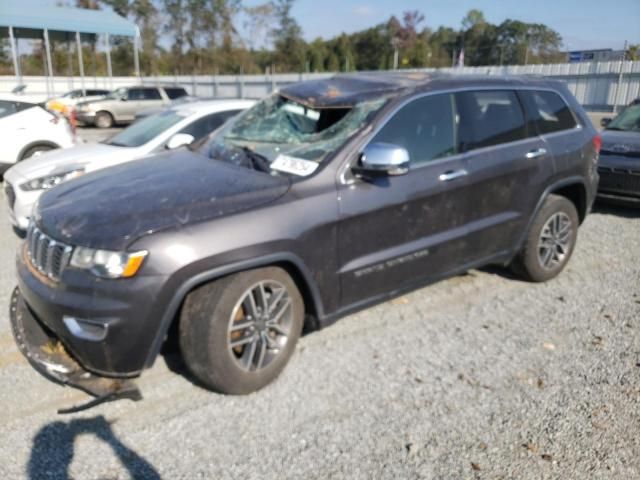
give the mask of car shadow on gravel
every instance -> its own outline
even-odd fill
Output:
[[[617,203],[610,201],[597,200],[592,209],[592,213],[611,215],[626,218],[640,218],[640,206],[631,206],[627,204]]]
[[[119,440],[114,433],[110,423],[102,415],[91,418],[81,419],[74,419],[68,422],[56,421],[48,424],[41,428],[35,436],[27,469],[28,479],[33,480],[46,478],[57,479],[71,479],[69,468],[73,460],[75,439],[82,435],[92,435],[109,445],[131,477],[137,479],[160,479],[161,477],[154,467],[146,460]],[[89,459],[90,464],[95,465],[96,469],[101,468],[99,458]],[[93,478],[104,478],[98,471]]]

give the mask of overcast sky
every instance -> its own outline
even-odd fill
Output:
[[[419,10],[425,15],[427,27],[436,28],[441,25],[458,28],[464,15],[473,7],[483,11],[488,21],[497,24],[508,18],[534,23],[544,23],[560,33],[569,49],[615,48],[622,49],[625,39],[632,43],[640,43],[640,0],[427,0],[298,0],[292,12],[302,27],[306,39],[311,40],[319,36],[326,39],[341,33],[358,31],[384,21],[394,14],[399,18],[404,10]],[[262,4],[265,0],[244,0],[247,5]]]

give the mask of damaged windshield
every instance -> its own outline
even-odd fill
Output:
[[[202,153],[212,158],[275,174],[281,172],[303,176],[311,174],[323,160],[340,146],[351,136],[366,124],[369,117],[380,109],[388,99],[383,97],[349,106],[314,108],[281,95],[275,94],[260,102],[236,119],[215,133],[201,149]]]

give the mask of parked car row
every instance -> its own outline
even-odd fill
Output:
[[[213,110],[194,122],[187,112],[201,104],[189,103],[150,115],[102,145],[46,155],[7,173],[9,199],[16,225],[28,231],[17,261],[18,284],[11,301],[11,319],[17,344],[38,371],[63,384],[78,387],[97,398],[90,405],[119,398],[141,399],[134,379],[152,365],[167,337],[175,335],[187,367],[204,386],[226,393],[245,394],[266,386],[282,372],[302,331],[328,325],[340,317],[422,285],[491,263],[510,267],[523,278],[540,283],[559,275],[574,252],[579,228],[597,195],[598,157],[602,139],[564,83],[541,79],[411,74],[345,75],[285,87],[221,125]],[[229,116],[249,104],[207,102]],[[101,108],[124,100],[106,99]]]
[[[10,220],[18,231],[25,232],[29,223],[33,206],[43,192],[61,183],[89,172],[120,164],[169,149],[173,149],[201,139],[220,126],[229,118],[255,103],[250,100],[215,100],[195,103],[189,103],[169,108],[136,122],[109,139],[101,143],[76,145],[76,147],[58,151],[22,162],[7,171],[4,176],[4,186],[10,210]]]
[[[88,125],[94,125],[100,128],[109,128],[116,124],[129,123],[135,120],[137,112],[145,109],[169,106],[171,102],[187,95],[186,89],[179,87],[153,87],[137,86],[133,87],[119,88],[110,93],[102,99],[80,102],[76,106],[76,114],[79,121]]]

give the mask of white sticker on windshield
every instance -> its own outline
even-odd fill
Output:
[[[311,161],[295,157],[280,154],[270,165],[271,169],[293,174],[300,176],[307,176],[312,174],[318,167],[318,163]]]

